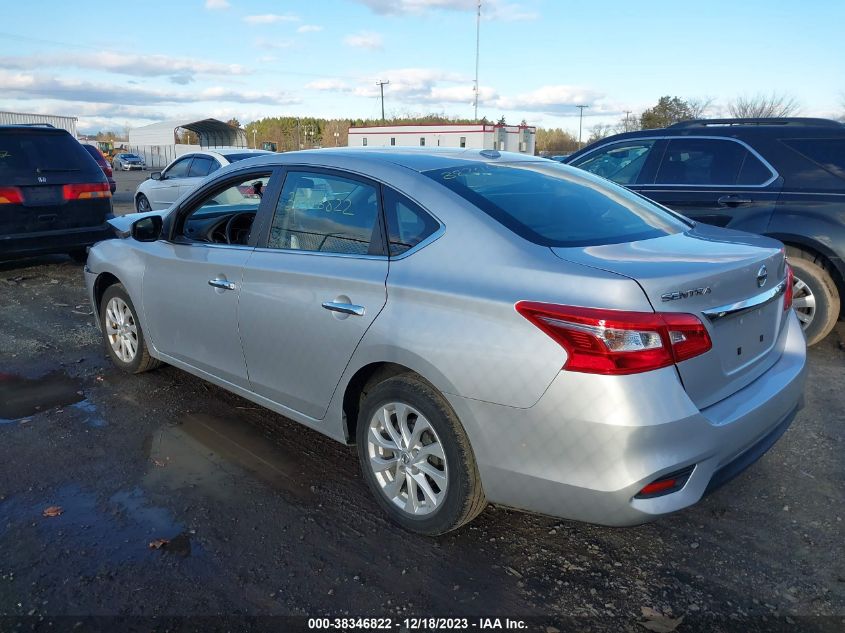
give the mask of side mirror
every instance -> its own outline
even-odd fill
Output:
[[[162,172],[158,171],[154,172],[151,172],[150,177],[151,179],[156,180],[162,180]]]
[[[134,239],[141,242],[153,242],[159,239],[162,233],[163,221],[161,216],[155,215],[150,215],[137,220],[131,225],[131,234]]]

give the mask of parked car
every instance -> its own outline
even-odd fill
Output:
[[[363,476],[383,511],[405,528],[430,535],[452,530],[476,516],[488,501],[556,516],[611,525],[633,525],[688,506],[760,457],[788,427],[802,401],[806,347],[800,324],[790,308],[792,284],[782,245],[773,239],[692,222],[604,179],[542,158],[484,150],[321,150],[268,155],[224,167],[165,213],[132,214],[111,221],[125,237],[93,246],[85,272],[87,288],[112,361],[123,370],[139,374],[165,361],[343,442],[356,443]]]
[[[220,148],[212,151],[199,151],[184,155],[174,160],[162,172],[151,172],[150,178],[141,183],[135,192],[135,206],[137,211],[164,210],[174,203],[179,197],[195,188],[204,178],[222,167],[238,161],[258,155],[272,153],[262,150],[239,148],[226,149]]]
[[[92,145],[83,143],[82,146],[94,159],[100,167],[107,179],[109,184],[110,193],[114,194],[116,187],[116,183],[113,177],[113,171],[111,165],[108,163],[100,150]]]
[[[771,236],[785,243],[792,268],[795,272],[794,306],[810,346],[831,332],[842,311],[842,298],[845,286],[845,126],[833,120],[788,118],[784,119],[719,119],[682,122],[665,129],[647,130],[616,135],[594,143],[569,157],[565,162],[610,179],[679,212],[696,221]]]
[[[45,125],[19,126],[0,126],[0,259],[12,257],[64,252],[84,262],[87,247],[102,239],[113,237],[115,233],[106,221],[113,217],[110,187],[105,174],[95,160],[74,137],[64,130]]]
[[[117,153],[113,160],[112,165],[115,170],[122,170],[126,171],[135,170],[144,170],[146,167],[144,159],[139,155],[132,153]]]

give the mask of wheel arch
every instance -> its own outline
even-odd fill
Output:
[[[118,277],[109,272],[103,272],[98,275],[94,282],[93,290],[95,305],[99,315],[102,299],[107,289],[113,285],[122,283],[121,282]]]
[[[829,273],[841,298],[845,298],[845,263],[827,246],[804,236],[784,233],[769,233],[767,236],[780,240],[787,247],[799,250],[811,256],[811,259]],[[845,312],[845,303],[840,312],[840,318]]]

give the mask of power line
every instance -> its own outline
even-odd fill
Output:
[[[578,138],[579,150],[582,145],[582,129],[583,109],[591,107],[588,105],[576,105],[575,107],[579,108],[579,134]]]
[[[382,81],[380,80],[375,83],[380,87],[381,97],[381,118],[383,122],[385,120],[384,101],[384,86],[389,85],[390,81]]]
[[[480,43],[480,33],[481,11],[482,0],[478,0],[477,9],[477,26],[476,49],[475,77],[474,84],[474,120],[478,122],[479,80],[479,65]]]

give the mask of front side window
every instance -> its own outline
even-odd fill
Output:
[[[179,160],[168,168],[164,174],[168,179],[183,178],[187,176],[191,161],[192,161],[192,157],[186,157]]]
[[[629,242],[659,237],[685,231],[690,227],[675,216],[626,189],[586,173],[579,173],[559,164],[545,161],[539,162],[523,162],[508,164],[494,164],[469,161],[449,168],[424,172],[431,178],[465,199],[520,236],[537,244],[554,247],[589,246]]]
[[[621,184],[635,184],[650,152],[654,144],[655,140],[634,140],[614,144],[579,158],[571,164],[597,175]]]
[[[704,139],[691,137],[682,139],[670,139],[654,181],[659,184],[700,185],[736,185],[749,153],[745,146],[733,141],[713,139]],[[742,183],[745,184],[761,184],[765,179],[759,183]],[[758,160],[752,155],[752,161]]]
[[[177,226],[176,234],[191,241],[243,245],[248,243],[252,224],[270,178],[270,173],[258,173],[221,186],[205,195],[200,201],[192,205],[191,209]]]
[[[435,219],[416,204],[403,195],[389,189],[385,189],[384,197],[385,213],[387,224],[390,256],[398,256],[420,243],[438,230],[439,224]]]
[[[268,247],[282,249],[361,255],[370,254],[379,214],[379,196],[376,187],[357,180],[322,173],[302,171],[290,171],[286,178],[270,229]],[[381,251],[380,242],[376,250]]]

